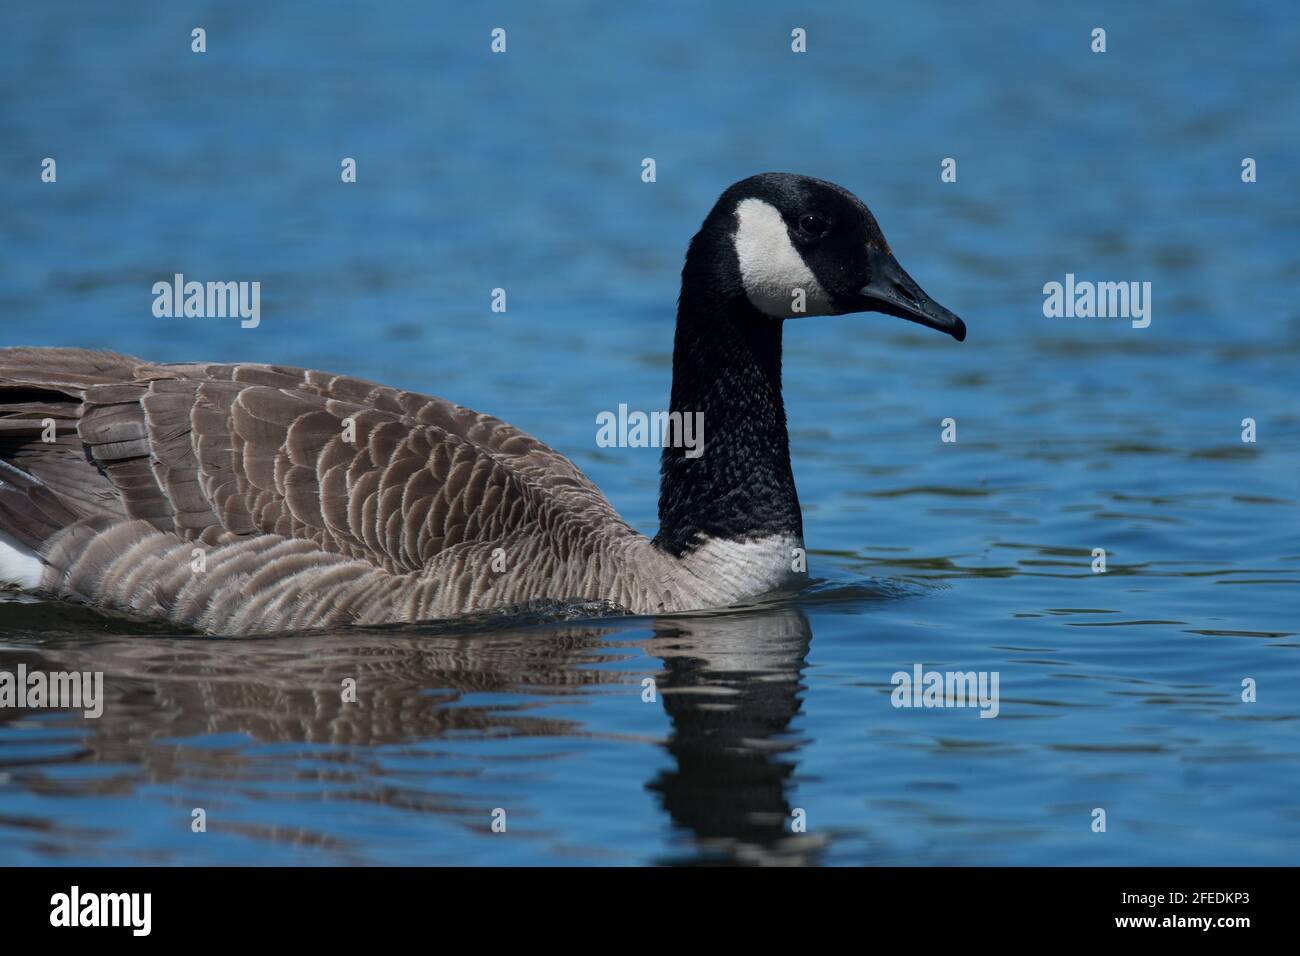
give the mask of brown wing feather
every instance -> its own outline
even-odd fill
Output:
[[[266,365],[152,365],[127,356],[78,350],[0,349],[0,440],[13,427],[0,456],[49,486],[0,489],[0,508],[14,509],[22,497],[45,506],[34,532],[73,517],[98,514],[135,518],[185,539],[211,541],[263,533],[311,542],[321,550],[364,560],[394,574],[418,570],[433,556],[464,541],[492,541],[525,528],[574,519],[625,526],[596,487],[563,456],[510,425],[437,398],[316,371]],[[64,429],[59,457],[32,441],[32,426],[14,424],[41,412],[56,418]],[[87,465],[71,465],[79,440]],[[50,498],[65,509],[52,515]]]

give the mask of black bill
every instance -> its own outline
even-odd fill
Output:
[[[893,315],[947,333],[960,342],[966,338],[966,326],[960,318],[931,298],[902,268],[890,252],[873,250],[869,253],[871,280],[858,293],[864,300],[863,309]]]

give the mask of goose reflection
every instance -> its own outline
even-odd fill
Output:
[[[660,623],[645,650],[662,660],[665,670],[659,685],[673,731],[665,746],[674,759],[673,768],[660,774],[649,786],[658,793],[673,822],[693,836],[693,855],[665,862],[814,863],[823,843],[819,838],[794,832],[794,811],[789,794],[801,740],[790,727],[801,708],[802,672],[811,638],[810,626],[801,609],[786,609],[718,615],[690,622]]]
[[[410,627],[253,639],[202,639],[142,633],[138,625],[96,619],[105,636],[88,642],[82,612],[41,605],[10,606],[0,629],[0,670],[104,671],[106,699],[102,718],[65,724],[79,737],[71,754],[6,759],[7,724],[32,712],[0,709],[0,763],[14,784],[45,795],[79,795],[140,782],[183,784],[177,791],[202,791],[212,779],[266,778],[244,751],[246,742],[313,745],[311,763],[282,769],[304,788],[370,780],[369,754],[389,745],[436,762],[465,738],[480,738],[475,755],[493,754],[483,738],[602,736],[601,727],[555,714],[555,697],[615,694],[640,702],[644,678],[653,678],[671,729],[662,744],[673,762],[647,782],[674,827],[680,846],[659,863],[807,863],[817,861],[821,841],[794,831],[790,793],[800,741],[791,726],[801,707],[802,673],[811,635],[807,619],[797,607],[657,619],[621,619],[523,627],[460,626],[452,633]],[[437,772],[423,778],[350,788],[346,798],[456,817],[465,828],[488,830],[485,806],[519,804],[518,792],[483,795],[490,778],[469,791],[457,791],[455,773]],[[125,780],[43,774],[45,762],[88,761],[131,769]],[[248,835],[334,845],[328,833],[267,831],[245,826]],[[355,681],[355,701],[344,699],[348,681]]]

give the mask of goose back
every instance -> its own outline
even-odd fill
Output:
[[[501,420],[429,396],[312,370],[252,364],[152,364],[114,353],[55,349],[0,349],[0,524],[19,547],[31,549],[42,563],[39,591],[220,632],[264,631],[332,624],[423,620],[538,599],[605,600],[638,612],[674,605],[660,554],[620,518],[597,488],[563,456]]]

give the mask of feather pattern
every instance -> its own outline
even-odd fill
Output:
[[[545,599],[610,602],[635,614],[713,605],[736,589],[737,582],[711,577],[656,548],[618,516],[598,489],[561,454],[504,422],[437,398],[305,369],[247,364],[152,364],[128,356],[80,349],[0,349],[0,528],[37,553],[43,566],[41,592],[223,634],[424,620]]]

